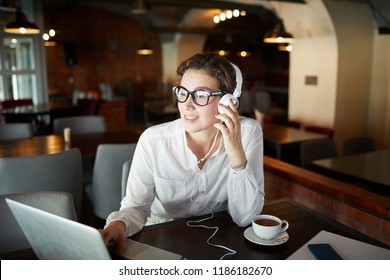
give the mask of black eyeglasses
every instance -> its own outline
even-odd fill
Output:
[[[209,98],[213,96],[222,96],[226,94],[223,92],[210,92],[206,90],[202,89],[200,89],[192,91],[192,92],[181,86],[176,86],[178,87],[173,87],[173,94],[175,98],[178,102],[182,103],[186,102],[189,96],[190,95],[191,95],[193,102],[199,106],[205,106],[209,103]]]

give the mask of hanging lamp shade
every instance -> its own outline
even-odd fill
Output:
[[[153,49],[151,49],[145,42],[145,44],[141,46],[141,47],[137,49],[136,53],[139,55],[152,55],[154,53]]]
[[[15,13],[15,21],[12,22],[4,26],[4,32],[8,33],[19,34],[36,34],[41,33],[39,29],[35,24],[28,21],[26,15],[19,10],[21,9],[17,9]]]
[[[291,43],[295,41],[295,40],[291,34],[286,31],[282,20],[280,19],[279,21],[274,28],[274,29],[268,32],[264,35],[263,41],[266,43]]]

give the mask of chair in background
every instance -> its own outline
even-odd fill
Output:
[[[238,110],[240,114],[240,115],[250,117],[252,116],[253,118],[254,110],[254,104],[252,98],[251,92],[248,90],[243,90],[241,95],[239,99],[239,105]]]
[[[329,138],[330,139],[324,139],[312,141],[305,142],[301,143],[300,148],[301,166],[305,168],[310,169],[312,165],[310,163],[314,160],[326,158],[338,157],[337,152],[336,146],[333,139]]]
[[[342,155],[347,155],[361,153],[368,152],[376,150],[375,149],[372,139],[369,137],[359,137],[355,136],[357,137],[350,137],[342,140]]]
[[[63,129],[67,127],[71,128],[71,134],[75,134],[98,133],[106,131],[106,125],[104,117],[99,115],[89,116],[77,116],[61,118],[58,118],[53,121],[53,133],[59,135],[63,135]]]
[[[127,182],[131,167],[132,161],[133,160],[128,160],[123,164],[122,171],[122,195],[121,193],[122,199],[125,197],[126,193]]]
[[[105,220],[110,213],[119,209],[122,196],[122,171],[123,165],[126,161],[131,160],[134,154],[136,143],[130,144],[102,144],[98,146],[93,171],[92,184],[87,186],[86,187],[86,192],[92,204],[93,212],[97,218]]]
[[[19,226],[13,215],[5,201],[6,198],[8,198],[25,204],[57,215],[77,222],[77,218],[73,201],[73,198],[71,194],[66,192],[42,191],[44,192],[13,193],[0,195],[0,219],[1,223],[0,232],[0,254],[28,249],[31,247],[23,232]]]
[[[305,131],[314,132],[326,135],[331,138],[332,138],[334,134],[334,130],[330,128],[317,126],[311,125],[306,125],[304,128]]]
[[[99,111],[100,104],[100,100],[96,99],[85,98],[81,99],[78,99],[77,102],[79,109],[81,115],[98,115]]]
[[[81,217],[83,188],[83,180],[82,161],[80,149],[74,148],[60,153],[26,157],[0,158],[0,194],[4,194],[39,191],[61,191],[71,193],[73,197],[78,217]]]
[[[276,118],[285,119],[287,119],[287,110],[283,108],[279,107],[276,107],[272,105],[271,95],[267,92],[263,91],[257,91],[253,93],[255,94],[254,95],[256,107],[262,114],[266,115],[270,115]]]
[[[31,124],[29,123],[12,123],[8,124],[0,124],[0,140],[7,140],[22,139],[29,138],[33,137],[33,128]]]

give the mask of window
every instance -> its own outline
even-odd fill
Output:
[[[28,98],[37,99],[36,63],[35,65],[33,42],[33,38],[26,36],[12,36],[6,35],[3,39],[2,47],[0,50],[2,58],[0,68],[0,100],[11,99],[17,99]]]

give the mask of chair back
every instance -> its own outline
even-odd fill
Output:
[[[0,195],[0,219],[1,223],[0,232],[0,254],[31,248],[29,243],[5,201],[6,198],[8,198],[34,207],[60,216],[77,222],[77,218],[71,193],[63,192],[45,191],[43,192],[13,193]]]
[[[128,178],[130,172],[132,161],[133,160],[128,160],[130,161],[126,161],[123,165],[122,172],[122,191],[121,196],[122,200],[124,198],[126,194],[126,190]]]
[[[106,125],[104,117],[99,115],[92,115],[90,116],[77,116],[61,118],[58,118],[53,121],[53,133],[59,135],[63,135],[63,129],[67,127],[71,128],[71,133],[75,135],[77,134],[98,133],[106,131]]]
[[[329,139],[324,139],[312,141],[305,142],[301,143],[300,148],[301,166],[305,168],[309,168],[310,170],[310,165],[311,161],[319,159],[337,157],[337,151],[336,146],[332,138],[327,138]]]
[[[260,91],[256,91],[254,95],[256,107],[261,113],[266,114],[270,114],[271,104],[271,98],[269,93],[268,92]]]
[[[367,152],[373,151],[375,150],[373,142],[371,138],[369,137],[365,137],[361,136],[363,137],[353,137],[347,138],[342,140],[342,155],[348,155]]]
[[[59,191],[68,192],[72,194],[78,216],[80,217],[82,206],[83,182],[82,160],[80,150],[75,148],[66,151],[54,154],[49,154],[27,157],[0,158],[0,194],[4,194],[39,191]]]
[[[99,113],[100,104],[100,100],[96,99],[86,98],[82,98],[84,99],[78,99],[77,102],[78,107],[79,105],[80,114],[83,115],[98,115]]]
[[[7,140],[22,139],[29,138],[33,137],[33,128],[31,124],[29,123],[13,123],[9,124],[0,124],[0,140]]]
[[[136,143],[130,144],[102,144],[98,146],[93,170],[92,185],[87,186],[86,191],[92,203],[94,215],[101,219],[106,219],[109,214],[119,209],[122,196],[122,172],[123,164],[132,158],[136,147]]]

